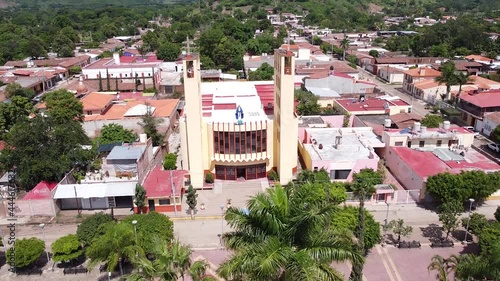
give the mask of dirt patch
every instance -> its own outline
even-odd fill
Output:
[[[368,12],[372,14],[376,13],[380,13],[383,9],[383,7],[375,4],[374,3],[370,3],[368,6]]]
[[[16,5],[16,4],[11,1],[7,0],[0,0],[0,9],[6,8],[9,7]]]

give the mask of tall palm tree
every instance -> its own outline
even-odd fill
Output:
[[[487,252],[484,251],[478,256],[471,254],[462,255],[460,261],[456,267],[456,277],[460,278],[460,280],[500,280],[500,242],[497,242],[491,246],[491,250]]]
[[[343,60],[345,61],[346,50],[349,48],[350,41],[348,37],[344,35],[344,38],[341,40],[340,45],[340,46],[343,51]]]
[[[446,259],[439,255],[436,255],[432,257],[431,262],[427,268],[429,272],[432,271],[437,271],[436,274],[436,279],[440,281],[448,281],[448,277],[451,272],[455,271],[460,261],[460,257],[456,255],[451,255],[450,257]]]
[[[180,279],[184,280],[184,276],[188,273],[194,281],[205,281],[214,280],[206,275],[206,269],[209,267],[205,261],[197,261],[193,263],[190,258],[192,251],[188,246],[184,245],[177,241],[171,243],[154,236],[154,247],[152,253],[152,259],[148,259],[145,255],[140,255],[132,257],[132,262],[136,270],[131,275],[127,276],[127,280],[138,281],[176,281]]]
[[[457,95],[455,99],[455,105],[457,104],[461,95],[463,85],[469,83],[471,80],[469,75],[462,72],[460,72],[455,75],[455,78],[456,82],[459,86],[459,89]]]
[[[251,198],[248,203],[245,211],[230,207],[225,214],[225,218],[229,225],[236,230],[224,234],[223,239],[226,247],[235,253],[218,268],[218,275],[227,280],[242,280],[263,281],[286,280],[343,280],[343,275],[330,266],[333,261],[363,261],[363,257],[352,250],[352,234],[335,232],[330,229],[325,229],[326,222],[331,220],[335,207],[320,203],[292,204],[291,194],[281,187],[277,186]],[[301,197],[301,193],[293,196]]]
[[[435,78],[435,81],[439,83],[440,84],[445,84],[446,86],[446,99],[449,99],[450,96],[451,86],[457,84],[456,69],[454,62],[450,60],[449,60],[441,64],[441,75]]]
[[[375,185],[382,183],[382,179],[381,174],[371,169],[362,169],[359,173],[355,173],[353,177],[353,183],[351,187],[354,197],[359,200],[359,206],[358,219],[359,223],[355,234],[358,241],[356,248],[359,253],[364,256],[368,253],[364,245],[365,225],[365,200],[371,197],[375,191]],[[353,263],[351,277],[355,281],[362,281],[364,262],[362,259]]]
[[[108,272],[113,272],[118,264],[120,272],[123,276],[123,270],[122,263],[124,259],[129,259],[134,256],[143,252],[141,248],[135,245],[135,238],[133,228],[129,224],[111,222],[104,226],[104,235],[95,240],[86,250],[86,254],[90,259],[89,268],[93,268],[98,264],[102,262],[107,263],[107,268]]]

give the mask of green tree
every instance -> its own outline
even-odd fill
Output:
[[[73,120],[83,122],[84,118],[83,113],[83,105],[74,95],[74,94],[66,90],[57,90],[46,94],[43,98],[43,102],[45,103],[47,115],[53,117],[56,122],[60,123],[64,123]]]
[[[0,165],[5,171],[17,167],[18,184],[24,189],[29,190],[34,187],[37,183],[44,180],[49,181],[59,182],[62,178],[64,174],[76,166],[86,166],[90,161],[91,152],[82,148],[83,143],[88,145],[89,141],[80,123],[70,120],[62,123],[55,121],[52,116],[43,117],[39,115],[29,120],[22,120],[14,125],[5,136],[5,140],[7,144],[7,149],[4,149],[0,155]]]
[[[196,208],[197,204],[197,200],[198,194],[196,194],[196,190],[191,186],[190,184],[186,194],[186,203],[189,207],[191,218],[192,219],[194,219],[194,212]]]
[[[495,244],[499,244],[500,242],[500,222],[494,222],[489,225],[481,231],[480,235],[479,244],[481,249],[481,253],[485,254],[486,255],[490,255]]]
[[[496,126],[494,130],[491,132],[491,136],[497,141],[500,141],[500,125]]]
[[[70,234],[57,239],[51,246],[52,252],[53,254],[52,259],[57,262],[65,262],[75,260],[83,254],[83,249],[81,243],[78,238],[76,234]]]
[[[231,37],[223,37],[213,52],[213,56],[211,58],[215,64],[219,68],[225,71],[232,69],[240,70],[243,69],[243,62],[244,48],[242,44]]]
[[[361,255],[365,256],[367,252],[364,243],[364,238],[366,230],[365,219],[365,214],[364,204],[366,199],[371,197],[374,192],[375,194],[375,185],[382,183],[382,175],[372,169],[361,169],[359,173],[355,173],[353,177],[353,183],[351,187],[353,194],[359,201],[358,224],[355,235],[358,240],[356,251]],[[362,273],[364,265],[364,260],[358,260],[353,262],[353,265],[351,273],[351,278],[355,281],[361,281],[363,275]]]
[[[497,239],[497,242],[495,242],[487,253],[483,252],[478,256],[471,254],[467,254],[462,256],[456,268],[456,275],[457,279],[464,280],[498,280],[498,276],[500,276],[500,243]]]
[[[460,260],[460,257],[456,255],[453,255],[446,259],[438,255],[434,255],[436,256],[433,256],[431,262],[428,266],[427,268],[429,272],[434,271],[436,271],[436,279],[440,281],[448,281],[448,276],[450,276],[451,272],[454,271],[458,264]]]
[[[350,43],[350,42],[349,38],[344,35],[344,37],[341,41],[340,43],[340,47],[342,50],[343,51],[342,58],[345,62],[346,56],[346,50],[348,50]]]
[[[324,206],[319,202],[309,204],[291,204],[288,193],[281,186],[277,186],[255,196],[251,198],[247,204],[248,212],[232,207],[228,209],[225,215],[226,220],[233,230],[224,234],[222,238],[225,246],[233,252],[230,258],[221,264],[218,270],[218,275],[229,280],[287,280],[293,277],[294,280],[341,280],[343,276],[330,265],[334,261],[355,261],[364,259],[360,255],[352,251],[352,236],[345,233],[340,233],[324,228],[332,217],[334,208],[330,206]]]
[[[479,236],[483,229],[487,227],[489,223],[485,215],[477,213],[472,213],[470,217],[470,221],[468,217],[464,218],[462,218],[461,223],[464,228],[470,227],[469,228],[469,232],[476,236]]]
[[[500,222],[500,206],[498,206],[494,214],[495,219],[499,222]]]
[[[166,170],[173,170],[177,169],[177,165],[176,167],[177,161],[177,155],[174,153],[168,153],[167,155],[166,153],[163,163],[163,168]]]
[[[454,62],[450,60],[446,61],[441,64],[440,72],[441,70],[441,75],[435,78],[435,81],[441,84],[445,84],[446,86],[446,98],[447,100],[450,96],[451,86],[456,84],[456,68]]]
[[[378,58],[380,55],[378,51],[376,50],[370,50],[369,53],[369,55],[375,58]]]
[[[447,233],[445,239],[448,240],[449,234],[456,229],[459,223],[460,210],[464,208],[458,202],[454,201],[450,201],[440,206],[440,211],[438,216],[439,220],[442,224],[442,228]]]
[[[401,239],[401,236],[406,237],[407,237],[412,233],[413,229],[411,226],[406,226],[403,219],[399,219],[397,220],[393,220],[388,223],[388,229],[390,229],[393,233],[393,234],[397,235],[397,243],[400,243]]]
[[[5,89],[5,97],[8,98],[14,97],[16,96],[20,97],[24,97],[30,100],[34,98],[35,96],[33,89],[25,88],[24,88],[19,84],[15,82],[7,84],[7,85]]]
[[[425,126],[428,128],[439,128],[440,124],[444,121],[443,120],[442,116],[438,115],[430,114],[426,114],[422,120],[421,119],[421,123],[424,127]]]
[[[318,97],[312,93],[308,91],[300,90],[295,90],[294,96],[295,100],[299,101],[299,104],[298,104],[296,109],[298,114],[301,115],[305,116],[310,115],[316,115],[320,113],[321,111],[321,107],[318,102]]]
[[[138,243],[145,253],[151,253],[154,246],[154,241],[151,239],[155,236],[166,241],[171,241],[174,237],[174,232],[173,223],[169,217],[154,211],[152,211],[147,214],[136,214],[128,216],[124,219],[122,223],[132,226],[132,221],[137,220],[136,230],[137,228]]]
[[[331,227],[350,231],[350,232],[354,233],[359,224],[359,208],[353,207],[343,207],[336,210],[332,219]],[[380,242],[381,237],[380,224],[376,222],[373,216],[369,211],[365,210],[365,224],[364,247],[367,252]]]
[[[25,268],[31,265],[36,261],[37,261],[45,249],[45,242],[37,238],[31,237],[33,238],[25,238],[17,240],[14,247],[15,259],[15,264],[16,268]]]
[[[80,242],[86,247],[92,244],[93,241],[101,235],[97,230],[103,225],[113,221],[113,219],[111,215],[101,212],[92,215],[84,219],[78,227],[76,234]]]
[[[292,199],[295,200],[296,198],[296,205],[304,202],[326,202],[327,204],[338,205],[342,203],[347,199],[347,195],[346,190],[343,183],[336,182],[332,183],[333,182],[318,181],[314,180],[310,182],[308,181],[303,182],[300,184],[295,184],[288,187],[291,193]],[[295,197],[295,194],[300,194],[300,197]],[[298,192],[298,190],[302,190],[302,192]]]
[[[132,224],[110,222],[104,225],[104,234],[98,239],[93,240],[91,245],[87,247],[86,254],[90,261],[88,267],[91,269],[101,262],[107,263],[107,272],[113,272],[117,266],[119,266],[121,275],[123,275],[123,260],[126,258],[130,259],[139,253],[142,253],[142,248],[135,245],[135,236]]]
[[[457,104],[462,92],[462,87],[463,85],[468,83],[473,80],[469,79],[469,75],[462,72],[458,72],[455,76],[456,83],[459,85],[459,89],[456,97],[455,98],[455,105]]]
[[[146,191],[142,185],[140,184],[136,184],[135,191],[134,199],[134,203],[137,207],[137,213],[140,214],[145,206],[146,206]]]
[[[110,123],[112,124],[107,124],[102,127],[100,134],[97,140],[100,145],[105,144],[109,144],[117,142],[133,143],[137,139],[137,135],[131,130],[127,130],[121,125],[114,123]]]
[[[54,39],[52,46],[52,50],[57,53],[58,57],[70,57],[74,56],[73,50],[74,52],[75,46],[75,45],[73,41],[65,35],[59,34],[61,35],[56,36]]]
[[[177,44],[169,42],[165,42],[160,45],[156,52],[157,57],[161,60],[168,61],[176,61],[181,53],[181,49]]]
[[[263,63],[259,68],[254,71],[250,71],[249,74],[249,80],[252,81],[259,81],[272,80],[273,78],[274,72],[274,68],[268,64],[267,63]]]
[[[132,263],[137,270],[128,276],[126,280],[137,281],[148,281],[159,280],[166,281],[183,279],[188,273],[193,281],[212,281],[216,279],[205,277],[208,264],[204,261],[197,261],[193,262],[191,259],[192,250],[188,246],[184,245],[177,241],[172,242],[163,240],[153,236],[153,245],[152,252],[153,260],[149,259],[142,255],[138,256],[132,258]]]
[[[153,113],[149,104],[147,104],[147,110],[146,114],[142,116],[141,120],[142,121],[138,123],[142,128],[145,134],[147,134],[152,140],[153,146],[158,146],[163,145],[164,135],[159,132],[158,129],[158,125],[160,125],[164,121],[155,117],[154,117]]]

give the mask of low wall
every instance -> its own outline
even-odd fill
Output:
[[[19,200],[15,201],[16,207],[15,215],[20,216],[48,216],[55,217],[58,211],[53,199],[41,199],[39,200]]]

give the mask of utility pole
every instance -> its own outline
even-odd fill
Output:
[[[170,180],[172,188],[172,194],[174,205],[174,211],[176,217],[177,215],[177,206],[175,192],[175,187],[172,174],[172,170],[169,170],[170,174]]]

